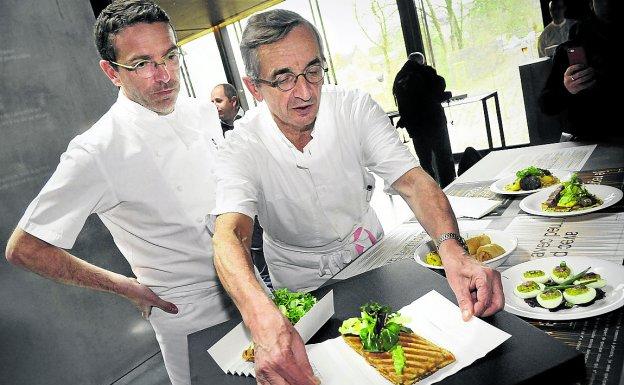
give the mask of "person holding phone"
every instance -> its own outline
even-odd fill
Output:
[[[566,51],[569,65],[564,73],[563,80],[565,88],[572,94],[576,94],[595,85],[596,81],[594,74],[594,68],[588,65],[587,58],[583,46],[567,47]]]
[[[624,138],[622,133],[611,133],[610,128],[617,119],[616,114],[620,107],[616,102],[616,95],[618,80],[615,71],[615,53],[617,45],[615,38],[615,0],[592,0],[593,13],[588,19],[579,21],[570,31],[570,40],[558,46],[553,57],[551,73],[540,96],[539,102],[542,112],[551,115],[561,114],[563,131],[572,135],[572,140],[623,142]]]

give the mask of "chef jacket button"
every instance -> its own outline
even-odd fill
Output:
[[[157,157],[161,157],[162,155],[163,154],[159,151],[156,151],[156,155]]]
[[[198,223],[202,223],[204,219],[205,218],[199,217],[196,218],[196,219]]]
[[[179,185],[175,188],[179,191],[182,191],[183,189],[184,188],[180,185]]]

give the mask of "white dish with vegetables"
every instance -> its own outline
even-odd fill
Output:
[[[470,256],[492,268],[495,268],[501,265],[517,247],[517,238],[510,233],[498,230],[484,229],[486,230],[479,230],[461,231],[460,234],[468,242],[469,252]],[[429,240],[421,244],[414,252],[414,260],[423,266],[434,269],[443,269],[442,263],[433,241]],[[488,238],[482,239],[485,235]]]
[[[533,193],[552,186],[557,183],[570,177],[571,172],[566,170],[552,170],[542,169],[531,166],[518,171],[514,174],[500,179],[496,181],[490,186],[490,190],[498,194],[511,195],[525,195]]]
[[[613,205],[622,199],[623,195],[622,191],[617,188],[605,185],[583,184],[576,174],[572,174],[570,179],[547,189],[537,192],[524,198],[520,203],[520,208],[527,213],[541,216],[562,217],[580,215],[597,211]]]
[[[547,257],[526,262],[512,267],[501,273],[505,299],[505,311],[524,317],[543,320],[569,320],[586,318],[604,314],[624,306],[624,266],[598,258],[580,257]]]

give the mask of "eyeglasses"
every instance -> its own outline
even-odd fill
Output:
[[[146,79],[152,77],[156,74],[158,65],[164,65],[169,70],[174,71],[179,69],[180,65],[180,57],[184,54],[179,48],[175,48],[162,57],[160,63],[152,60],[141,60],[132,65],[121,64],[113,61],[108,61],[111,63],[121,67],[129,71],[134,72],[140,77]]]
[[[294,88],[299,76],[303,76],[306,81],[311,84],[318,84],[324,81],[324,75],[328,70],[320,64],[309,65],[302,73],[296,75],[291,72],[286,73],[276,76],[275,80],[271,81],[258,78],[254,78],[253,81],[265,84],[271,87],[280,89],[282,91],[288,91]]]

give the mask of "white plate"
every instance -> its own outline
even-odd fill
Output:
[[[533,193],[549,187],[541,188],[533,190],[507,191],[504,186],[513,183],[517,178],[515,174],[499,179],[490,186],[490,190],[498,194],[509,195],[525,195]],[[568,180],[571,176],[572,172],[565,170],[550,170],[551,174],[557,177],[561,181]]]
[[[495,268],[502,264],[515,249],[517,246],[517,238],[511,234],[498,230],[482,229],[484,230],[479,230],[461,231],[460,234],[466,239],[482,234],[488,235],[493,243],[500,245],[505,250],[504,254],[483,263],[492,268]],[[437,266],[431,265],[425,262],[427,253],[433,251],[437,251],[433,241],[429,239],[428,241],[422,243],[414,252],[414,260],[423,266],[433,269],[443,269],[443,266]]]
[[[541,210],[541,205],[557,187],[558,185],[553,186],[535,193],[524,198],[520,203],[520,208],[524,211],[530,214],[553,217],[563,217],[580,215],[601,210],[618,202],[623,196],[623,192],[617,188],[605,185],[601,185],[585,184],[586,189],[591,193],[603,201],[603,204],[594,207],[567,212],[545,211]]]
[[[543,320],[571,320],[597,316],[619,308],[624,304],[624,266],[608,261],[597,258],[581,257],[545,257],[516,265],[501,273],[503,288],[505,296],[505,310],[513,314],[524,317]],[[576,306],[571,309],[565,309],[555,312],[539,307],[532,308],[522,299],[513,294],[514,286],[522,282],[522,272],[529,270],[542,270],[547,272],[564,260],[574,273],[578,273],[590,266],[590,271],[598,274],[607,281],[607,285],[601,289],[606,293],[604,298],[587,307]]]

